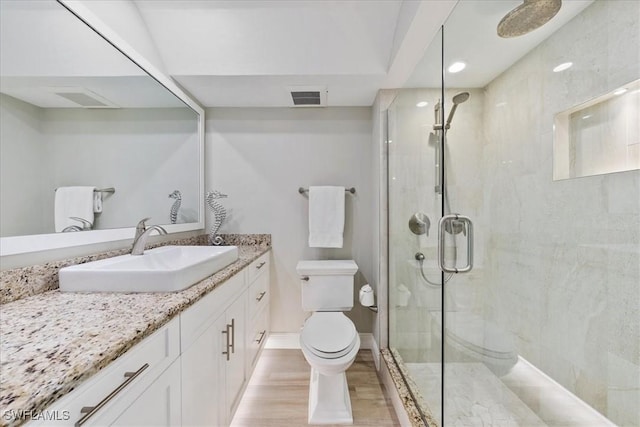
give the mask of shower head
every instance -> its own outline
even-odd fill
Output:
[[[457,94],[452,98],[453,105],[454,104],[455,105],[463,103],[468,100],[470,96],[469,92],[462,92]]]
[[[561,8],[562,0],[524,0],[523,4],[520,5],[505,15],[499,23],[497,29],[497,34],[503,38],[508,38],[520,36],[528,33],[542,26],[554,17]]]
[[[469,99],[470,95],[469,92],[462,92],[457,94],[452,98],[453,106],[450,112],[445,125],[445,129],[449,129],[453,117],[458,105],[465,102]]]

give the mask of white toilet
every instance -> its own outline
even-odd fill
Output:
[[[296,268],[297,272],[302,277],[302,309],[313,313],[305,322],[300,335],[300,345],[305,358],[311,366],[308,419],[309,424],[353,424],[353,419],[350,398],[345,372],[352,364],[360,347],[360,339],[353,322],[342,313],[351,310],[354,303],[354,276],[359,267],[353,260],[322,260],[318,261],[299,261]]]

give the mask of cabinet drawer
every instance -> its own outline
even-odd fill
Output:
[[[172,362],[178,358],[180,349],[179,336],[180,331],[178,318],[175,318],[166,325],[145,339],[74,390],[48,408],[52,413],[69,415],[61,417],[68,420],[50,420],[33,422],[29,425],[73,425],[85,416],[85,426],[94,425],[111,425],[125,409],[131,405],[144,391]],[[86,417],[80,410],[84,407],[94,407],[104,403],[93,415]]]
[[[262,274],[250,285],[248,293],[248,307],[249,319],[253,319],[262,308],[270,306],[269,305],[270,294],[269,296],[270,274]]]
[[[269,322],[269,312],[267,306],[265,309],[260,312],[252,324],[247,337],[247,354],[248,372],[250,373],[255,363],[260,350],[264,346],[269,334],[269,330],[268,326]]]
[[[270,267],[270,252],[267,252],[251,263],[248,268],[248,282],[251,283],[261,275],[269,271]]]

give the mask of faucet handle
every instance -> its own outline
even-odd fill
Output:
[[[144,223],[152,218],[150,216],[139,221],[136,227],[136,229],[140,229],[144,231],[146,228],[146,224]]]

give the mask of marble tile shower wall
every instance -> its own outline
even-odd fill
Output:
[[[486,87],[483,119],[486,144],[482,153],[485,218],[489,239],[485,241],[489,275],[483,294],[486,316],[515,332],[519,354],[619,425],[636,425],[640,419],[640,339],[640,170],[552,182],[553,115],[636,79],[640,76],[639,30],[640,3],[633,1],[597,1]],[[555,65],[572,60],[573,67],[562,73],[550,72]]]

